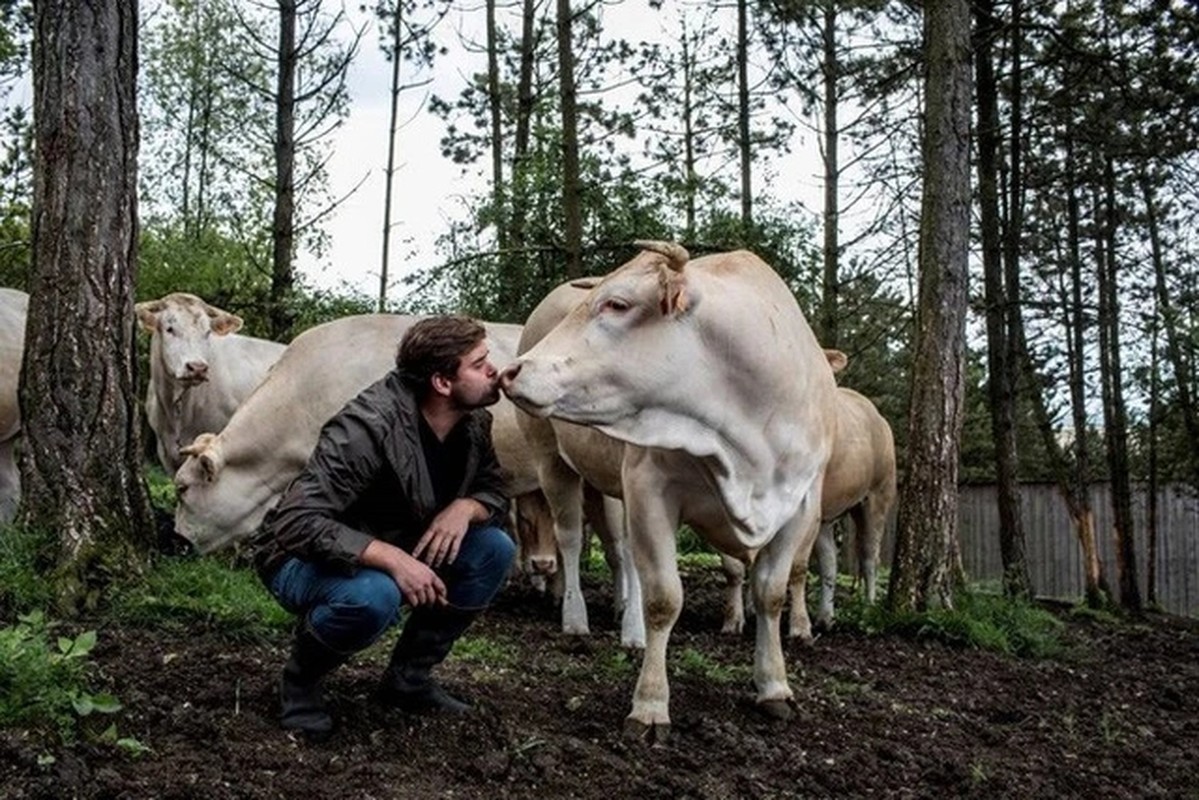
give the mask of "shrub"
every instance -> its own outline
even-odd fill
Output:
[[[50,540],[45,536],[15,525],[0,526],[0,620],[14,620],[17,614],[48,608],[53,598],[51,586],[42,573],[49,559]]]
[[[40,610],[20,617],[17,626],[0,629],[0,727],[22,726],[52,728],[65,741],[74,740],[80,719],[96,714],[110,714],[120,709],[120,704],[112,695],[91,693],[85,686],[90,664],[88,658],[97,641],[95,631],[87,631],[75,637],[58,637],[51,643],[50,631],[55,623],[48,622]]]

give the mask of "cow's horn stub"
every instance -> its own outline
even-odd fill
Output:
[[[633,244],[641,249],[657,253],[666,257],[669,267],[675,271],[682,271],[690,257],[688,251],[681,245],[675,242],[669,242],[649,240],[637,240]]]

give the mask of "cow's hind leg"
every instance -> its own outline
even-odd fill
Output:
[[[645,644],[645,628],[643,616],[641,591],[626,530],[624,506],[619,500],[601,495],[598,491],[588,486],[584,490],[584,500],[587,518],[595,529],[604,548],[606,560],[613,573],[614,604],[621,627],[621,645],[627,648],[643,648]]]
[[[835,614],[835,596],[838,572],[838,552],[833,523],[821,526],[817,539],[816,548],[821,590],[820,605],[815,626],[820,630],[831,630]],[[806,570],[800,574],[793,572],[792,580],[806,581]],[[795,626],[794,610],[793,606],[791,624]],[[797,602],[793,588],[793,603]]]
[[[744,561],[725,554],[720,554],[721,567],[725,577],[725,592],[724,615],[721,632],[725,634],[739,634],[744,630],[745,620],[744,588],[747,569]]]

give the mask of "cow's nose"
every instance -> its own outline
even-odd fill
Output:
[[[206,362],[200,361],[190,361],[185,364],[187,375],[190,378],[202,381],[207,379],[208,366]]]
[[[554,575],[557,571],[557,559],[553,556],[548,557],[531,557],[529,560],[529,569],[532,574],[545,576]]]
[[[499,377],[501,387],[506,391],[510,388],[511,384],[515,379],[521,370],[521,365],[518,361],[504,368]]]

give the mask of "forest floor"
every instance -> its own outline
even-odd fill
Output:
[[[795,718],[780,722],[759,714],[751,699],[752,638],[720,635],[720,582],[715,570],[684,575],[688,599],[671,641],[671,733],[666,742],[651,745],[622,734],[639,660],[620,649],[610,593],[597,577],[588,579],[593,635],[586,639],[561,635],[552,602],[518,583],[506,589],[441,669],[443,682],[474,700],[476,712],[462,717],[411,718],[373,708],[370,697],[391,637],[332,675],[327,692],[342,726],[332,741],[314,747],[277,729],[275,690],[286,641],[232,642],[217,631],[101,625],[96,649],[97,677],[125,706],[115,717],[120,733],[149,748],[143,753],[83,739],[67,746],[21,730],[0,731],[0,798],[580,798],[584,800],[707,798],[878,797],[1199,797],[1199,621],[1154,615],[1135,623],[1113,623],[1062,611],[1064,649],[1052,658],[1024,659],[926,641],[833,630],[809,645],[785,645],[796,702]]]

